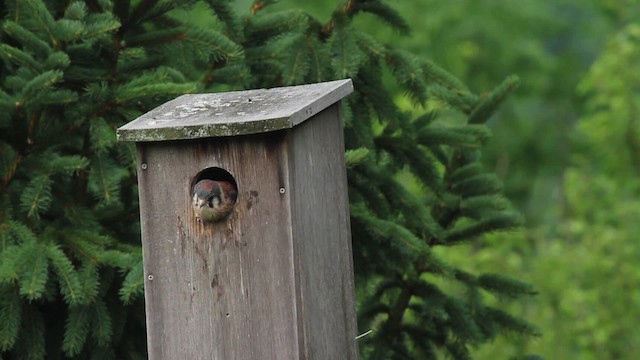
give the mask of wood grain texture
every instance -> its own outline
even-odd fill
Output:
[[[119,141],[159,141],[253,134],[292,128],[335,103],[353,91],[353,85],[350,79],[296,86],[221,93],[183,95],[160,106],[118,129],[117,133]]]
[[[150,359],[296,359],[299,355],[297,325],[290,214],[288,193],[280,194],[279,189],[288,186],[285,134],[281,132],[268,137],[252,136],[184,142],[138,143],[139,162],[147,164],[146,170],[139,170],[140,200],[142,223],[148,346]],[[214,166],[227,169],[237,180],[239,195],[234,212],[226,222],[204,225],[196,220],[190,205],[190,181],[201,169]]]
[[[303,359],[357,359],[355,301],[347,181],[344,152],[343,130],[340,104],[337,103],[308,121],[295,128],[295,134],[289,138],[289,170],[291,187],[292,233],[294,248],[298,318],[300,322],[299,336],[303,338],[302,343]]]
[[[144,259],[147,332],[150,359],[314,359],[357,359],[354,287],[343,136],[339,102],[295,128],[263,134],[181,141],[138,143],[138,172]],[[191,206],[190,185],[198,172],[209,167],[218,167],[229,171],[237,181],[239,195],[234,211],[226,221],[214,224],[203,224],[195,219]]]

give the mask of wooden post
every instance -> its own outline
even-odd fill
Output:
[[[353,272],[343,134],[340,100],[354,90],[350,79],[309,85],[213,94],[184,95],[166,103],[118,129],[119,141],[136,141],[144,266],[147,332],[149,359],[357,359]],[[237,186],[238,195],[234,209],[226,220],[213,223],[201,222],[192,211],[192,188],[197,180],[217,177],[230,181]]]

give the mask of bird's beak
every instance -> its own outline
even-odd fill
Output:
[[[202,199],[198,198],[196,201],[196,204],[198,208],[202,208],[206,206],[207,202],[206,199]]]

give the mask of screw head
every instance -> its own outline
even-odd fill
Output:
[[[145,170],[149,167],[148,166],[146,163],[142,163],[144,164],[141,164],[141,168],[144,170]]]
[[[280,194],[284,194],[286,191],[287,190],[283,187],[282,186],[279,190]]]

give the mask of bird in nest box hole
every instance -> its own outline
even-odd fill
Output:
[[[196,183],[193,190],[193,194],[192,203],[195,214],[198,219],[204,222],[217,222],[226,218],[232,211],[237,198],[237,190],[232,184],[226,181],[218,181],[207,179],[203,179]]]

